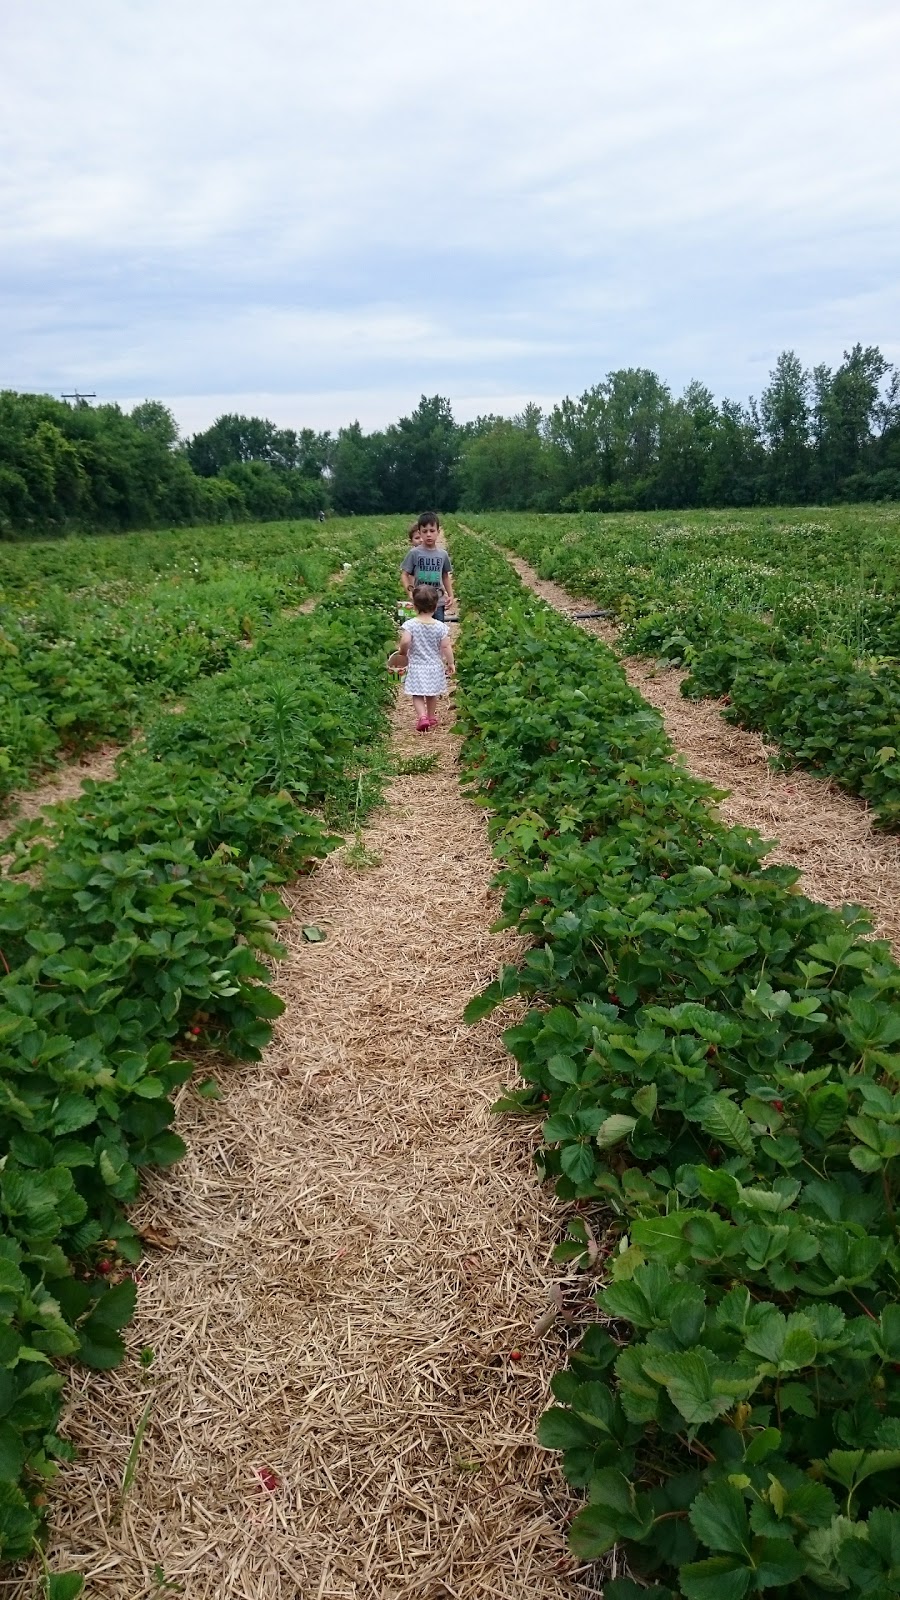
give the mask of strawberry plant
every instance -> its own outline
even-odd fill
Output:
[[[465,766],[473,790],[490,809],[505,922],[529,936],[529,953],[469,1005],[471,1020],[518,991],[535,1006],[505,1037],[523,1080],[498,1107],[543,1120],[539,1166],[562,1198],[606,1205],[618,1238],[595,1324],[553,1384],[555,1403],[539,1425],[541,1442],[562,1452],[565,1474],[587,1497],[570,1534],[575,1555],[588,1561],[619,1545],[632,1576],[604,1586],[612,1600],[635,1600],[643,1593],[711,1600],[776,1590],[814,1600],[835,1593],[888,1600],[900,1583],[900,1514],[893,1489],[900,1460],[900,971],[857,911],[832,912],[798,894],[794,870],[763,866],[760,840],[720,822],[706,806],[710,791],[672,763],[659,718],[629,687],[611,653],[521,591],[507,564],[479,541],[453,541],[462,596],[479,609],[458,650]],[[585,1248],[576,1225],[567,1253]]]

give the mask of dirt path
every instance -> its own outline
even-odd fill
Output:
[[[79,796],[86,780],[107,781],[115,776],[115,762],[124,745],[109,743],[61,766],[36,788],[17,792],[8,798],[9,813],[0,818],[0,841],[18,825],[39,815],[43,808]]]
[[[861,904],[871,911],[878,936],[890,939],[900,959],[900,838],[874,829],[865,803],[805,771],[775,772],[767,764],[774,749],[758,735],[724,722],[717,700],[689,701],[680,696],[681,671],[658,667],[650,660],[621,657],[629,682],[662,713],[669,738],[691,771],[729,793],[720,810],[728,822],[756,828],[765,839],[778,839],[770,859],[790,863],[802,869],[804,891],[812,898],[834,907],[847,903]],[[597,609],[594,602],[575,598],[557,584],[541,579],[526,562],[505,552],[524,582],[560,611]],[[598,620],[578,624],[616,650],[618,630],[609,622]]]
[[[263,1064],[223,1072],[224,1099],[214,1103],[182,1090],[178,1122],[191,1152],[172,1173],[155,1176],[135,1221],[166,1224],[182,1243],[146,1262],[129,1361],[116,1373],[75,1375],[66,1430],[81,1449],[52,1494],[52,1562],[87,1574],[86,1594],[124,1600],[173,1594],[206,1600],[570,1600],[596,1590],[570,1572],[562,1530],[566,1493],[556,1459],[535,1447],[534,1431],[551,1372],[562,1363],[559,1332],[534,1340],[528,1331],[547,1305],[555,1202],[532,1175],[531,1125],[492,1117],[488,1108],[510,1071],[496,1019],[468,1030],[460,1021],[463,1004],[517,949],[514,936],[488,934],[496,911],[483,815],[459,794],[451,734],[416,739],[406,705],[397,710],[396,752],[439,751],[437,772],[392,780],[388,804],[365,836],[381,864],[359,873],[338,854],[292,892],[296,914],[278,984],[288,1007]],[[156,1394],[134,1481],[119,1519],[120,1483],[145,1399]],[[325,943],[306,943],[301,928],[312,923],[328,933]],[[136,1359],[142,1345],[157,1353],[148,1379]]]
[[[288,618],[299,615],[307,615],[314,611],[326,590],[309,597],[298,606],[284,608],[282,616]],[[351,569],[352,563],[348,563],[330,574],[328,581],[329,589],[343,582]]]

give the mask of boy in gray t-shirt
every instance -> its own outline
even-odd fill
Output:
[[[454,602],[452,564],[448,551],[436,548],[439,526],[436,516],[425,512],[419,519],[422,543],[417,547],[411,548],[407,553],[402,564],[401,576],[404,587],[409,598],[417,584],[437,588],[439,592],[439,603],[434,615],[436,620],[443,621],[445,601]]]

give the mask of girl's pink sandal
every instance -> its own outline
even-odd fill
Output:
[[[438,718],[434,717],[428,719],[428,727],[431,729],[437,728],[439,726],[439,722]]]
[[[417,733],[429,732],[432,724],[428,718],[422,718],[417,722],[416,729]]]

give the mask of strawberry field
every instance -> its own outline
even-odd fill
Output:
[[[900,823],[900,517],[893,505],[790,511],[662,513],[638,515],[494,516],[476,518],[476,526],[576,593],[590,596],[612,611],[622,625],[621,643],[626,651],[653,655],[689,668],[682,691],[688,696],[723,696],[726,717],[767,735],[791,761],[831,776],[869,802],[886,827]]]
[[[713,817],[705,787],[671,762],[660,719],[629,687],[611,653],[524,592],[506,562],[482,540],[456,540],[462,598],[474,612],[460,650],[464,761],[474,795],[490,808],[506,923],[528,935],[529,952],[469,1005],[471,1021],[517,993],[533,1003],[527,1017],[505,1035],[523,1082],[497,1109],[542,1118],[541,1171],[607,1233],[608,1279],[598,1298],[600,1315],[553,1384],[556,1403],[541,1420],[540,1437],[587,1500],[572,1525],[572,1549],[587,1561],[618,1547],[632,1576],[605,1584],[607,1599],[730,1600],[768,1591],[821,1599],[835,1593],[888,1600],[900,1589],[900,1321],[897,1157],[900,1153],[900,971],[857,912],[833,913],[798,893],[794,869],[764,866],[759,841]],[[609,600],[603,577],[569,567],[588,540],[572,541],[543,565]],[[587,1222],[576,1214],[560,1258],[588,1261]],[[534,558],[534,525],[516,544]]]
[[[379,853],[353,846],[370,885],[350,884],[358,937],[342,978],[340,941],[325,944],[337,995],[315,1009],[313,1051],[333,1066],[355,1002],[373,1038],[371,1144],[355,1145],[366,1072],[356,1079],[334,1151],[307,1129],[340,1245],[315,1266],[310,1304],[329,1306],[362,1215],[362,1265],[347,1289],[348,1370],[359,1379],[348,1321],[358,1302],[397,1321],[433,1290],[415,1256],[403,1289],[402,1226],[390,1213],[411,1165],[410,1234],[434,1191],[440,1249],[454,1183],[472,1212],[479,1174],[440,1167],[447,1132],[435,1096],[453,1064],[462,999],[440,1011],[431,984],[457,960],[460,905],[417,970],[412,926],[431,939],[436,911],[466,872],[466,831],[486,813],[502,897],[501,927],[525,935],[525,953],[468,1003],[472,1024],[517,998],[521,1017],[503,1036],[520,1076],[495,1107],[507,1126],[538,1127],[538,1175],[562,1200],[565,1233],[554,1254],[599,1291],[575,1343],[565,1337],[534,1447],[556,1452],[572,1491],[571,1559],[610,1600],[733,1600],[777,1590],[801,1600],[888,1600],[900,1591],[900,971],[857,907],[834,912],[804,896],[795,867],[769,864],[758,836],[720,820],[709,787],[674,762],[660,716],[630,687],[613,653],[526,591],[498,546],[507,546],[619,614],[625,644],[689,664],[688,693],[728,693],[729,712],[777,734],[785,751],[861,790],[890,822],[896,753],[884,689],[898,669],[891,518],[869,508],[799,533],[771,518],[705,519],[481,518],[491,538],[449,530],[461,601],[457,725],[468,808],[432,890],[421,895],[417,840],[439,838],[454,802],[423,742],[404,765],[433,784],[427,804],[405,796],[393,844],[405,881],[378,879]],[[205,1118],[228,1061],[261,1062],[285,1005],[274,983],[287,885],[315,869],[382,799],[394,686],[383,665],[393,643],[403,522],[354,521],[142,536],[11,547],[1,553],[5,798],[66,756],[105,738],[127,739],[115,775],[8,834],[0,892],[0,1556],[18,1562],[40,1541],[48,1485],[73,1453],[60,1412],[69,1362],[107,1371],[123,1362],[144,1243],[129,1214],[148,1169],[173,1166],[186,1151],[172,1102],[191,1077]],[[422,977],[428,977],[428,1161],[392,1076],[422,1011]],[[537,1381],[553,1344],[502,1323],[503,1366]],[[831,746],[796,749],[772,711],[775,683],[799,730],[814,700]],[[326,1465],[325,1517],[332,1520],[328,1414],[302,1401],[302,1433]],[[488,1340],[465,1404],[508,1376]],[[482,1304],[491,1248],[459,1247]],[[439,1347],[449,1377],[472,1358],[468,1331]],[[52,1600],[80,1593],[80,1573],[41,1579]],[[482,1462],[468,1445],[453,1469],[477,1492]],[[266,1497],[282,1494],[284,1466],[254,1468]],[[386,1506],[396,1465],[388,1436],[377,1497]],[[301,1479],[291,1550],[305,1527],[310,1484]],[[315,1217],[289,1211],[284,1251]],[[154,1357],[132,1330],[129,1372]],[[476,875],[462,897],[477,923],[483,903]],[[400,1009],[392,1045],[377,1038],[390,1004]],[[352,993],[374,946],[374,989]],[[445,1261],[448,1319],[462,1293]],[[767,721],[747,708],[765,678]],[[378,1202],[363,1216],[359,1195],[370,1175]],[[515,1184],[502,1164],[493,1209]],[[403,1336],[397,1371],[406,1375],[414,1341]],[[864,572],[858,550],[863,517],[871,536]],[[415,1408],[400,1384],[392,1416]],[[540,1594],[562,1594],[555,1565]],[[477,939],[463,958],[486,971]],[[383,1269],[376,1223],[388,1216]],[[834,670],[828,694],[812,663]]]

